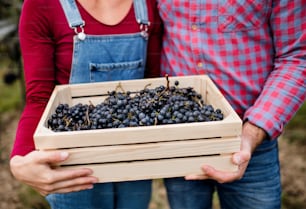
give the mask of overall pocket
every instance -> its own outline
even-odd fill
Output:
[[[89,63],[90,75],[91,82],[111,81],[116,80],[125,80],[136,79],[140,79],[144,78],[144,70],[145,68],[143,60],[135,60],[137,61],[133,61],[114,63]]]
[[[251,30],[255,29],[259,27],[266,21],[270,3],[268,2],[271,0],[219,0],[218,7],[218,27],[219,31],[224,32],[231,32],[240,31]]]

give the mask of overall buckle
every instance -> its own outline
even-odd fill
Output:
[[[143,37],[147,39],[148,37],[148,31],[150,24],[150,22],[146,23],[147,24],[142,23],[140,24],[140,28],[141,34]]]
[[[80,25],[75,27],[71,27],[75,30],[74,31],[76,34],[79,40],[85,40],[86,36],[86,33],[85,35],[84,30],[85,22],[82,22],[84,23]]]

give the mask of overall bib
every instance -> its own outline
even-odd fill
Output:
[[[146,0],[134,0],[133,4],[137,22],[139,23],[140,29],[138,33],[106,35],[90,35],[86,34],[86,30],[85,23],[82,19],[76,4],[75,0],[60,0],[62,6],[70,27],[75,31],[72,65],[69,83],[83,83],[107,81],[119,80],[138,79],[143,78],[146,64],[146,55],[148,38],[147,29],[149,24]],[[95,184],[93,189],[65,194],[49,194],[46,198],[50,205],[54,209],[143,209],[147,208],[151,197],[151,180],[144,180],[142,181],[136,181],[109,183],[103,183]]]

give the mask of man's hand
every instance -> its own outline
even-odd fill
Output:
[[[250,160],[252,154],[256,148],[263,140],[267,136],[264,130],[256,126],[249,122],[245,122],[243,126],[241,138],[241,148],[239,152],[233,154],[232,160],[234,164],[238,165],[238,170],[235,172],[229,172],[219,171],[208,165],[203,165],[202,167],[203,175],[189,175],[184,178],[187,180],[196,180],[211,179],[215,180],[220,183],[230,182],[241,179],[243,176]]]

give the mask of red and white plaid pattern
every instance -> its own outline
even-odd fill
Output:
[[[205,74],[209,75],[237,112],[244,120],[248,120],[256,125],[265,129],[271,138],[275,138],[281,134],[283,127],[292,117],[305,100],[306,90],[305,84],[306,72],[306,0],[191,0],[159,0],[159,10],[165,26],[162,61],[162,74],[176,75]]]

